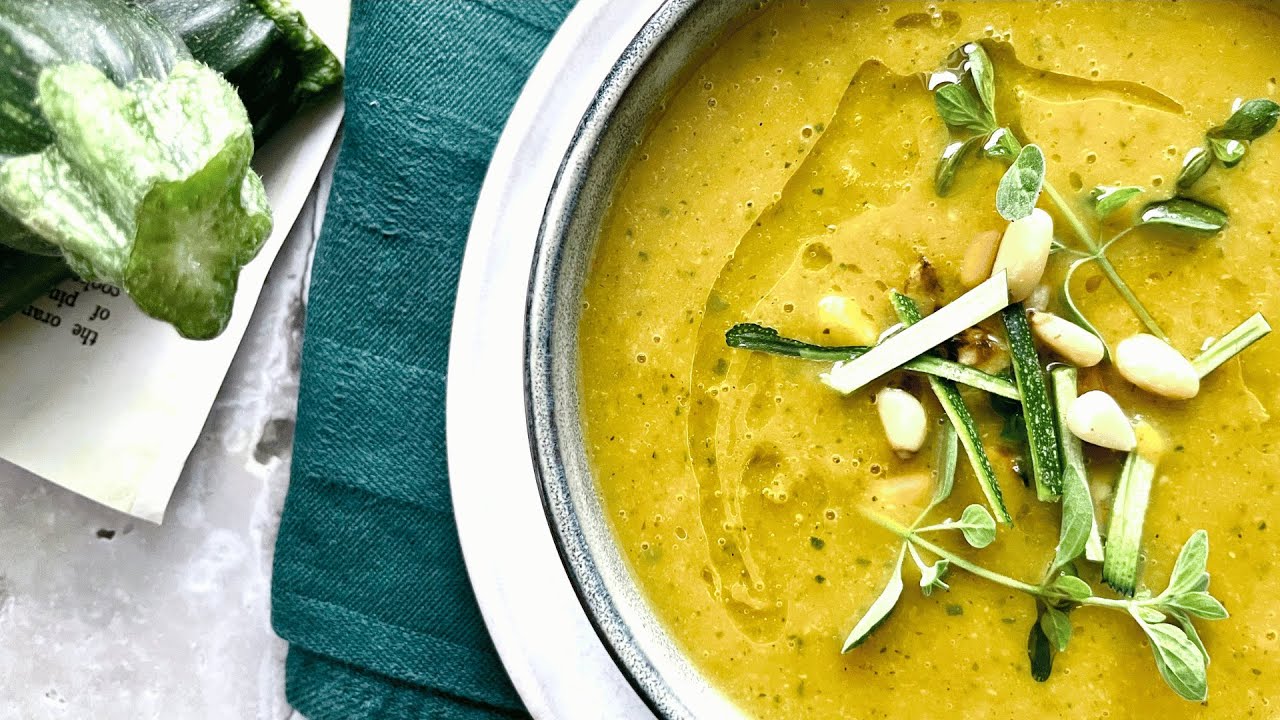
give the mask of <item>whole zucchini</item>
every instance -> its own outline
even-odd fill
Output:
[[[339,60],[310,29],[301,15],[285,0],[135,0],[176,33],[188,46],[193,57],[223,74],[236,88],[245,105],[259,141],[271,135],[304,108],[331,91],[341,83],[343,71]]]
[[[20,250],[55,251],[83,278],[117,284],[147,313],[170,323],[185,337],[206,338],[219,334],[229,320],[240,268],[254,256],[271,229],[271,218],[261,180],[248,168],[254,149],[252,126],[235,90],[211,68],[193,60],[181,39],[152,15],[127,0],[0,0],[0,108],[0,210],[9,216],[7,229],[0,221],[0,242]],[[35,241],[11,227],[15,220],[37,237]]]

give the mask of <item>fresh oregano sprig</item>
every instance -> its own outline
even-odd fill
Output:
[[[1192,149],[1185,158],[1177,182],[1178,189],[1189,190],[1212,168],[1215,160],[1228,169],[1234,168],[1244,159],[1250,143],[1260,138],[1275,128],[1280,116],[1280,104],[1268,99],[1255,99],[1247,102],[1236,101],[1232,114],[1224,124],[1209,131],[1205,137],[1207,148],[1202,146]]]
[[[986,509],[978,505],[970,505],[963,512],[959,521],[948,519],[936,525],[922,527],[927,517],[950,497],[954,484],[959,452],[959,435],[952,425],[944,425],[937,441],[937,459],[935,463],[936,485],[929,504],[917,517],[908,530],[913,533],[920,533],[958,530],[969,544],[976,548],[987,547],[996,539],[996,521]],[[931,565],[925,561],[914,544],[904,539],[885,587],[860,618],[845,640],[841,652],[848,652],[864,643],[886,620],[899,601],[905,588],[902,573],[906,557],[910,556],[921,573],[920,589],[926,597],[939,590],[950,590],[945,580],[951,565],[950,560],[941,557]]]
[[[1043,159],[1042,153],[1025,159],[1024,146],[1009,128],[1001,125],[996,109],[994,65],[980,43],[968,42],[947,59],[945,67],[931,76],[929,84],[940,117],[957,136],[944,149],[935,174],[935,189],[941,197],[950,192],[960,165],[980,146],[985,156],[1017,165]],[[1066,248],[1081,258],[1068,271],[1068,282],[1064,283],[1064,300],[1068,310],[1080,324],[1101,337],[1096,327],[1083,314],[1071,294],[1069,281],[1079,267],[1091,262],[1096,264],[1150,333],[1167,341],[1167,335],[1112,264],[1106,253],[1113,243],[1134,228],[1124,230],[1105,243],[1053,183],[1043,180],[1043,191],[1081,243],[1081,249]],[[1226,227],[1226,214],[1219,209],[1189,198],[1177,197],[1148,204],[1141,213],[1138,225],[1159,225],[1211,236]],[[1227,123],[1209,133],[1212,147],[1222,146],[1222,153],[1238,153],[1237,145],[1246,144],[1268,132],[1280,115],[1280,106],[1273,110],[1269,101],[1252,101],[1241,106]],[[1140,188],[1132,186],[1116,188],[1101,185],[1089,194],[1097,226],[1142,193]],[[1002,179],[1002,189],[1015,188],[1031,175],[1023,169]],[[1214,158],[1208,152],[1195,156],[1195,163],[1207,171]],[[1022,206],[1000,206],[1002,216],[1007,208],[1015,216]],[[1180,186],[1190,177],[1180,179]]]
[[[1206,133],[1206,147],[1193,148],[1186,157],[1176,183],[1179,193],[1186,193],[1218,163],[1227,169],[1235,168],[1244,158],[1250,144],[1273,130],[1280,119],[1280,105],[1268,99],[1257,99],[1242,103],[1238,100],[1232,114],[1224,124]],[[1077,269],[1091,262],[1097,262],[1106,271],[1100,261],[1114,244],[1138,227],[1164,227],[1181,231],[1189,238],[1204,238],[1213,236],[1226,228],[1230,219],[1225,211],[1207,203],[1182,195],[1148,203],[1141,211],[1136,224],[1119,232],[1097,252],[1078,259],[1069,268],[1063,281],[1063,298],[1068,310],[1078,322],[1097,334],[1096,328],[1082,313],[1071,291],[1071,283]],[[1089,194],[1100,221],[1104,220],[1142,192],[1140,188],[1098,186]]]
[[[1039,611],[1029,644],[1033,673],[1037,680],[1046,680],[1052,664],[1052,652],[1066,651],[1072,635],[1068,614],[1078,608],[1099,608],[1122,612],[1132,618],[1149,640],[1158,671],[1171,689],[1185,699],[1202,703],[1208,697],[1207,668],[1209,657],[1192,619],[1219,620],[1229,617],[1226,608],[1208,592],[1208,536],[1202,529],[1193,534],[1181,550],[1168,586],[1158,596],[1142,592],[1131,598],[1112,598],[1096,595],[1089,584],[1077,576],[1069,565],[1052,571],[1043,583],[1033,584],[993,571],[920,537],[922,529],[905,526],[889,518],[868,512],[868,517],[904,542],[887,588],[858,623],[845,645],[846,652],[860,645],[885,620],[900,599],[904,585],[901,575],[904,558],[910,555],[921,568],[935,568],[945,561],[945,568],[960,570],[1036,599]],[[929,591],[947,588],[934,582]],[[934,556],[934,564],[929,566],[925,553]],[[1049,648],[1039,646],[1042,638]]]

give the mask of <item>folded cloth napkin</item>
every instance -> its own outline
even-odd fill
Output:
[[[473,208],[493,147],[527,74],[572,4],[570,0],[355,0],[348,56],[346,128],[327,217],[315,257],[305,331],[300,402],[292,478],[276,549],[272,625],[288,642],[287,697],[310,720],[524,717],[524,711],[492,648],[465,574],[451,509],[445,456],[444,413],[446,358],[457,276]]]

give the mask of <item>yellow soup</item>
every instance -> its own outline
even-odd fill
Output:
[[[908,555],[897,610],[860,646],[842,655],[845,637],[888,583],[903,542],[865,519],[866,510],[908,524],[928,502],[937,478],[935,446],[945,417],[923,375],[894,372],[845,397],[821,383],[831,364],[729,348],[724,333],[736,323],[753,322],[822,346],[865,344],[898,321],[887,294],[902,289],[934,309],[962,295],[985,272],[1006,222],[996,211],[996,188],[1009,162],[972,155],[958,167],[948,196],[935,193],[935,169],[944,146],[973,132],[945,126],[924,78],[969,40],[981,41],[995,69],[998,121],[1044,151],[1048,181],[1063,206],[1041,195],[1063,245],[1080,250],[1072,222],[1102,241],[1135,224],[1145,204],[1173,197],[1184,157],[1231,115],[1236,98],[1275,98],[1280,70],[1280,15],[1272,4],[1210,0],[1170,2],[812,2],[769,3],[726,34],[672,92],[618,183],[589,278],[580,328],[582,403],[587,441],[603,500],[637,581],[682,647],[709,678],[751,716],[777,718],[1280,718],[1280,575],[1276,572],[1280,462],[1274,442],[1280,411],[1280,342],[1269,336],[1205,377],[1192,400],[1168,400],[1127,382],[1110,359],[1080,371],[1080,391],[1102,390],[1164,438],[1142,538],[1142,582],[1158,594],[1166,585],[1181,545],[1198,529],[1209,534],[1212,592],[1231,613],[1225,620],[1195,622],[1210,656],[1207,702],[1184,701],[1160,677],[1150,643],[1135,618],[1102,606],[1070,612],[1071,640],[1043,684],[1031,678],[1027,641],[1038,610],[1032,596],[953,568],[945,589],[924,597],[916,564]],[[1106,254],[1180,354],[1189,358],[1257,311],[1280,322],[1280,268],[1272,238],[1280,212],[1279,131],[1256,140],[1232,170],[1217,162],[1187,193],[1228,213],[1230,225],[1216,235],[1147,227],[1125,235]],[[962,389],[1013,519],[984,550],[971,549],[956,531],[929,534],[930,541],[999,574],[1039,584],[1053,556],[1063,510],[1018,476],[1028,452],[983,391]],[[1076,271],[1070,293],[1111,346],[1146,328],[1094,263]],[[904,389],[924,403],[930,436],[921,452],[897,454],[887,440],[873,399],[886,386]],[[1105,534],[1124,453],[1085,445],[1089,483]],[[954,494],[930,518],[933,525],[986,501],[962,449]],[[997,317],[975,331],[992,346],[949,351],[954,358],[1000,372],[1005,332]],[[1075,254],[1053,254],[1037,302],[1065,316],[1062,278]],[[1094,186],[1139,186],[1141,195],[1099,222],[1089,199]],[[1097,565],[1080,559],[1078,572],[1099,597],[1121,598],[1102,585]],[[1042,344],[1043,365],[1057,357]]]

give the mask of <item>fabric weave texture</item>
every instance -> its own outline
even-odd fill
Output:
[[[276,547],[272,620],[276,632],[290,643],[286,693],[292,705],[311,720],[512,718],[527,716],[493,649],[466,578],[451,509],[445,451],[444,406],[448,343],[458,273],[474,204],[495,143],[528,73],[573,3],[568,0],[355,0],[347,63],[345,131],[327,216],[315,256],[305,330],[299,412],[291,483]]]

